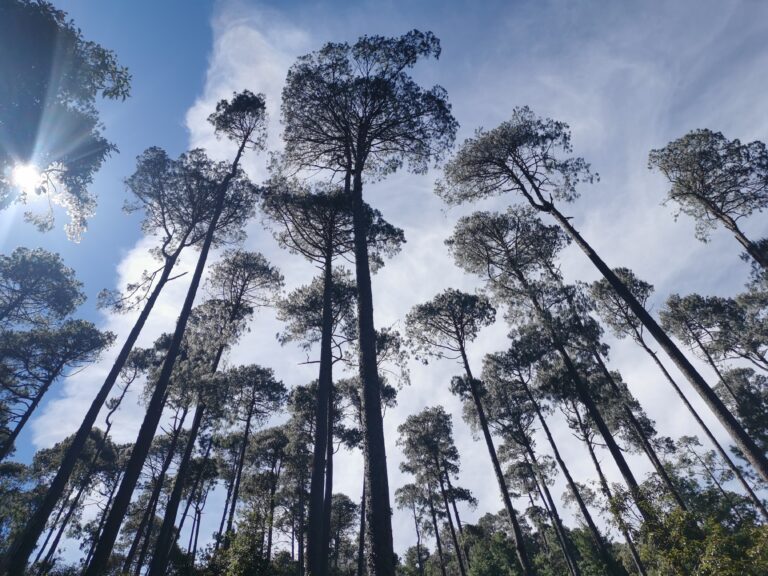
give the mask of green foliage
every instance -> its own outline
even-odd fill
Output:
[[[69,236],[78,239],[95,209],[95,199],[88,189],[95,173],[116,147],[104,138],[95,105],[97,96],[125,99],[129,94],[130,76],[126,68],[120,66],[114,53],[94,42],[85,40],[80,31],[64,12],[44,0],[7,0],[0,7],[0,76],[6,80],[0,85],[0,210],[15,200],[25,204],[29,194],[47,194],[50,201],[65,208],[71,220],[65,227]],[[42,173],[35,191],[20,190],[9,177],[14,166],[32,164]],[[47,214],[27,213],[27,218],[43,230],[51,229],[54,216],[50,210]]]
[[[649,155],[649,168],[656,168],[669,180],[671,187],[668,192],[667,201],[678,205],[678,214],[683,213],[694,218],[696,222],[696,237],[702,241],[708,241],[711,232],[720,223],[731,229],[737,221],[768,208],[768,152],[764,143],[759,141],[743,144],[738,139],[728,140],[719,132],[704,129],[692,131],[661,149],[652,150]]]

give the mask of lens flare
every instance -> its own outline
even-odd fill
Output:
[[[41,184],[41,175],[37,167],[32,164],[18,164],[13,169],[11,175],[11,180],[13,185],[29,195],[34,192]]]

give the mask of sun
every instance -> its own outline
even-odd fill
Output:
[[[11,180],[13,185],[29,195],[34,192],[41,184],[41,175],[37,167],[32,164],[18,164],[12,169],[11,176]]]

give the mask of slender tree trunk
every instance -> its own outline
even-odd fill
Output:
[[[428,496],[429,505],[436,541],[436,547],[438,551],[439,562],[442,576],[447,576],[446,571],[445,564],[439,532],[439,528],[433,502],[433,496],[430,489]]]
[[[305,512],[304,491],[305,481],[302,476],[299,482],[298,498],[299,502],[299,525],[298,544],[297,559],[299,576],[305,576],[305,535],[306,531]]]
[[[39,389],[34,398],[25,411],[9,436],[5,440],[0,448],[0,461],[4,460],[12,451],[16,440],[19,434],[33,413],[39,405],[43,397],[49,389],[51,385],[60,374],[64,367],[60,364],[54,372],[54,376],[47,379]]]
[[[273,537],[274,517],[274,513],[276,505],[275,496],[281,472],[282,462],[281,460],[277,465],[274,481],[271,487],[269,505],[268,528],[267,551],[266,556],[267,566],[271,562],[271,558]]]
[[[182,458],[178,468],[174,484],[165,512],[160,531],[156,540],[154,552],[149,568],[148,575],[152,576],[165,574],[168,558],[174,539],[174,527],[190,462],[203,417],[205,413],[206,407],[205,402],[199,401],[195,413],[192,425]],[[247,425],[244,443],[247,443]]]
[[[615,395],[618,397],[622,404],[622,409],[627,419],[640,442],[642,448],[651,462],[656,472],[680,509],[688,512],[688,507],[670,477],[645,432],[635,416],[631,408],[626,401],[623,393],[605,364],[599,353],[593,347],[592,354]]]
[[[620,401],[626,418],[640,443],[641,447],[651,462],[656,472],[677,504],[682,510],[687,511],[688,507],[667,472],[645,432],[633,412],[623,392],[605,363],[596,345],[587,343],[590,355],[592,356],[616,397]],[[575,321],[578,328],[584,332],[585,328],[579,315],[572,295],[568,295],[567,298],[572,317]],[[550,272],[553,277],[557,277],[554,271],[550,266]]]
[[[62,503],[58,510],[55,518],[42,544],[39,548],[38,552],[33,562],[35,564],[39,563],[43,555],[43,553],[46,549],[51,538],[56,532],[65,510],[68,510],[71,506],[71,502],[69,506],[67,504],[70,500],[74,491],[74,487],[69,490],[65,497],[63,498]],[[49,554],[45,557],[47,562]],[[55,542],[53,547],[55,549]]]
[[[124,476],[91,563],[85,572],[85,576],[99,576],[104,573],[124,516],[162,414],[165,395],[176,360],[178,356],[186,327],[211,246],[219,217],[222,211],[226,190],[234,173],[234,167],[217,190],[218,197],[214,215],[209,225],[193,276],[166,356],[137,439],[126,467]],[[238,152],[237,160],[242,151],[242,146]],[[237,165],[236,160],[232,167]]]
[[[158,298],[169,277],[181,251],[182,242],[179,249],[167,258],[161,275],[118,355],[111,369],[97,395],[94,399],[64,456],[58,471],[39,506],[37,507],[22,531],[9,547],[7,553],[0,561],[0,574],[4,573],[13,576],[23,573],[26,564],[49,517],[62,494],[86,443],[91,430],[118,377]]]
[[[464,535],[461,521],[455,498],[453,494],[453,488],[450,480],[450,476],[447,472],[445,477],[450,498],[449,499],[455,516],[460,539],[462,546],[462,550],[467,568],[469,569],[470,563],[468,548],[464,539]]]
[[[562,359],[579,399],[584,405],[595,424],[618,467],[645,521],[655,524],[655,516],[641,491],[638,483],[613,435],[603,419],[601,414],[586,384],[582,378],[554,328],[551,316],[541,305],[535,293],[522,273],[516,270],[516,276],[526,292],[539,318],[549,333],[554,347]]]
[[[229,506],[234,485],[235,470],[232,470],[232,479],[228,484],[227,489],[227,493],[222,513],[218,534],[215,545],[215,550],[218,550],[220,546],[225,544],[226,536],[224,529],[228,515]]]
[[[417,565],[419,572],[419,576],[424,576],[424,571],[422,562],[421,541],[421,532],[419,528],[419,521],[416,508],[415,501],[412,507],[415,528],[416,538],[417,561]]]
[[[745,250],[764,270],[768,270],[768,254],[761,252],[757,245],[746,236],[740,228],[734,219],[729,216],[716,211],[718,218],[722,221],[726,228],[732,232],[737,240]]]
[[[592,461],[598,476],[601,489],[606,499],[611,512],[626,542],[636,568],[641,576],[646,576],[647,572],[632,539],[628,526],[619,512],[615,509],[613,496],[598,459],[595,453],[592,443],[589,439],[589,432],[580,415],[578,408],[575,403],[572,403],[572,407],[576,415],[578,424],[582,435],[586,444]]]
[[[690,403],[682,391],[653,350],[651,350],[638,334],[635,339],[640,345],[651,357],[667,379],[699,426],[713,445],[718,453],[744,489],[753,504],[758,510],[763,517],[764,521],[768,521],[768,511],[763,503],[753,490],[742,474],[740,469],[733,461],[710,429],[702,419],[696,410]]]
[[[530,465],[534,472],[535,480],[549,509],[553,525],[561,543],[563,553],[570,572],[574,576],[579,576],[581,574],[576,557],[574,547],[568,535],[565,530],[560,516],[553,498],[545,481],[541,474],[535,454],[531,447],[526,437],[523,446],[530,461]]]
[[[560,212],[553,207],[549,211],[598,269],[616,292],[627,304],[649,332],[669,356],[695,389],[731,436],[738,447],[763,479],[768,482],[768,459],[691,363],[653,318],[643,307],[626,286],[606,264]]]
[[[462,551],[456,532],[451,514],[449,503],[444,483],[443,474],[438,462],[436,462],[436,466],[438,477],[440,493],[443,501],[450,532],[456,553],[457,562],[461,576],[466,576],[466,571],[464,565]]]
[[[512,529],[513,542],[516,549],[516,555],[522,569],[524,576],[529,576],[535,573],[527,552],[518,520],[510,498],[509,493],[493,442],[479,392],[477,388],[477,384],[472,374],[465,351],[462,345],[461,355],[478,419],[493,466],[499,488]]]
[[[366,528],[365,524],[366,520],[366,505],[367,495],[366,482],[364,476],[360,508],[360,516],[358,540],[357,574],[357,576],[365,576],[365,538]]]
[[[190,491],[184,511],[182,515],[179,527],[179,533],[183,528],[184,524],[187,517],[192,503],[197,496],[198,503],[203,494],[197,492],[198,491],[203,478],[205,467],[209,457],[213,442],[213,438],[211,437],[208,442],[205,452],[202,458],[200,473],[196,475],[195,480]]]
[[[394,576],[395,570],[391,523],[391,512],[381,405],[380,383],[376,358],[376,337],[374,323],[372,294],[367,241],[367,224],[362,195],[362,182],[360,170],[355,170],[353,175],[354,181],[351,191],[356,273],[358,296],[358,312],[359,366],[362,385],[362,407],[366,481],[368,486],[367,523],[369,546],[368,564],[370,576]],[[349,173],[344,186],[349,190]]]
[[[119,474],[110,490],[105,507],[102,514],[98,525],[83,564],[85,566],[87,566],[92,558],[101,533],[104,527],[109,509],[110,509],[116,492],[121,482],[122,474]]]
[[[594,522],[591,514],[585,503],[577,486],[572,477],[568,468],[561,455],[556,443],[544,418],[539,404],[534,397],[527,383],[521,380],[523,388],[537,415],[539,421],[551,447],[556,460],[568,484],[570,490],[579,507],[581,513],[584,518],[600,557],[609,574],[623,576],[626,572],[617,563],[609,551],[602,535]]]
[[[332,512],[333,482],[333,455],[334,451],[333,434],[334,408],[333,385],[331,382],[329,398],[327,418],[328,420],[326,446],[326,467],[323,508],[323,538],[322,542],[323,552],[323,558],[329,558],[331,518]]]
[[[181,417],[177,416],[177,420],[173,430],[173,434],[170,446],[166,455],[162,462],[161,469],[154,484],[151,496],[147,506],[144,511],[139,525],[123,564],[123,572],[128,573],[132,564],[139,545],[145,532],[147,533],[142,550],[142,558],[146,553],[146,547],[149,541],[149,535],[164,482],[166,474],[172,463],[182,428],[188,412],[188,407],[184,407]],[[138,563],[139,570],[143,562]]]
[[[310,576],[325,576],[328,570],[327,541],[329,529],[325,524],[325,491],[329,436],[332,376],[333,301],[332,303],[333,285],[331,251],[326,256],[323,273],[323,302],[321,336],[320,370],[315,408],[315,433],[311,474],[307,534],[307,551]]]

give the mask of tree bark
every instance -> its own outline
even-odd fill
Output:
[[[549,211],[598,269],[616,292],[626,303],[653,337],[665,351],[719,420],[763,480],[768,481],[768,459],[687,358],[617,276],[573,227],[567,218],[552,206]]]
[[[328,254],[324,264],[323,304],[321,334],[320,370],[315,411],[315,431],[310,488],[307,533],[308,572],[310,576],[325,576],[328,570],[327,541],[329,534],[329,527],[325,525],[325,474],[327,467],[331,403],[332,369],[333,305],[332,298],[333,291],[332,261]]]
[[[329,558],[330,544],[330,535],[332,508],[333,486],[333,456],[334,452],[333,441],[334,402],[333,393],[333,384],[331,381],[327,417],[328,420],[326,446],[326,467],[323,508],[323,538],[322,542],[323,550],[323,558]]]
[[[355,170],[353,175],[354,183],[351,191],[356,273],[358,296],[359,369],[362,386],[363,429],[366,479],[368,488],[367,519],[366,524],[369,542],[369,552],[368,563],[370,576],[394,576],[395,570],[391,523],[391,508],[390,504],[379,378],[376,357],[376,338],[374,325],[372,293],[367,240],[367,224],[362,196],[362,182],[360,170]],[[349,186],[348,177],[344,187]]]
[[[360,508],[360,516],[358,540],[357,574],[357,576],[365,576],[365,532],[366,510],[366,491],[367,493],[365,478],[364,476]]]

